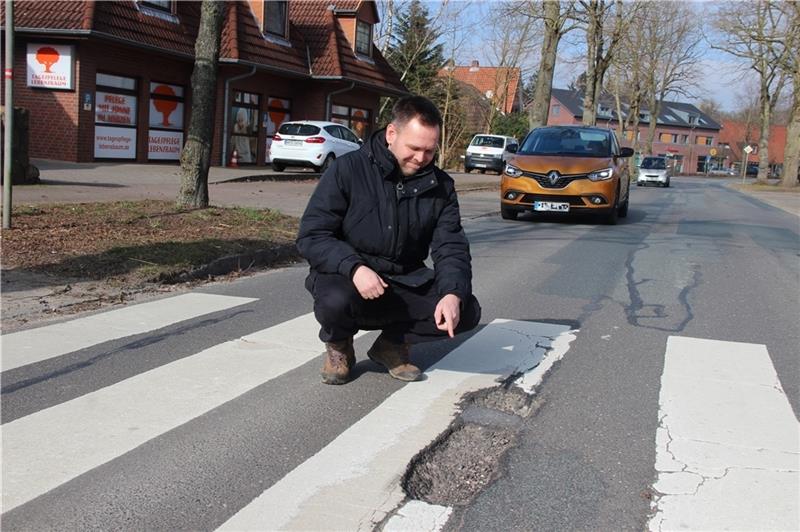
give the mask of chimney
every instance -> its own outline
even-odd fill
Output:
[[[470,72],[475,72],[479,70],[479,61],[477,60],[472,60],[470,68]]]

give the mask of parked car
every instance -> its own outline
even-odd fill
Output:
[[[609,225],[616,223],[618,218],[627,216],[629,203],[629,177],[628,166],[624,159],[633,155],[633,149],[620,146],[613,131],[596,127],[574,126],[553,126],[538,128],[527,134],[515,156],[506,164],[501,181],[501,215],[503,219],[516,219],[519,213],[532,212],[546,212],[560,215],[579,214],[601,214]]]
[[[487,170],[492,170],[500,174],[505,164],[517,150],[519,144],[516,138],[501,135],[483,134],[479,134],[474,136],[466,150],[465,163],[465,172],[468,173],[475,169],[479,170],[483,173]]]
[[[270,152],[272,168],[279,173],[289,166],[312,167],[315,171],[324,172],[336,158],[358,149],[363,142],[349,128],[333,122],[319,121],[295,121],[283,123],[273,137]]]
[[[746,172],[746,176],[750,176],[754,177],[757,176],[759,163],[757,162],[749,162],[747,165]]]
[[[643,158],[638,169],[638,174],[636,182],[637,186],[647,185],[649,183],[654,183],[663,187],[669,187],[671,178],[673,174],[671,163],[665,157],[655,156],[647,156]]]

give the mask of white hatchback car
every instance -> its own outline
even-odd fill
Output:
[[[276,171],[281,172],[288,166],[312,167],[315,171],[324,172],[336,158],[355,150],[359,149],[362,142],[349,128],[333,122],[319,121],[294,121],[283,123],[273,138],[270,150],[272,168]]]
[[[647,185],[649,183],[654,183],[664,187],[669,187],[671,178],[673,174],[672,166],[668,160],[664,157],[658,156],[645,156],[638,169],[638,174],[636,182],[637,186]]]

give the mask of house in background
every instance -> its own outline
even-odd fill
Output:
[[[721,125],[690,103],[664,101],[656,121],[656,127],[653,145],[653,154],[667,156],[673,160],[676,171],[687,173],[703,172],[707,169],[727,167],[724,153],[719,144]],[[552,89],[547,125],[581,124],[583,115],[583,92],[566,89]],[[614,100],[605,96],[598,104],[596,125],[600,127],[617,128],[619,122]],[[639,140],[642,144],[646,139],[648,126],[653,118],[646,107],[640,110],[639,123]],[[628,131],[624,138],[619,140],[628,147],[633,145],[633,131]],[[623,109],[623,120],[628,109],[626,105]]]
[[[69,1],[36,0],[14,2],[15,34],[14,87],[15,105],[30,110],[30,157],[82,162],[103,160],[150,161],[178,161],[192,110],[191,76],[194,58],[194,43],[200,20],[200,1],[164,0]],[[375,2],[364,0],[235,0],[226,2],[219,59],[212,154],[212,165],[228,164],[236,148],[239,164],[268,164],[271,140],[280,123],[292,119],[332,120],[349,126],[364,138],[376,127],[380,96],[404,96],[408,91],[373,43],[373,26],[379,22]]]
[[[518,67],[482,67],[477,60],[473,60],[470,66],[462,66],[448,65],[439,71],[438,76],[443,78],[452,77],[459,85],[460,96],[468,102],[465,106],[466,114],[466,130],[470,133],[492,133],[486,130],[487,120],[492,108],[498,114],[506,114],[522,110],[522,95],[521,72]]]
[[[760,126],[756,123],[748,124],[741,122],[729,120],[723,120],[719,143],[725,150],[731,165],[740,168],[742,163],[745,159],[744,147],[749,144],[754,150],[747,158],[748,163],[759,163],[760,159],[758,152],[759,148]],[[782,171],[786,141],[786,126],[771,126],[768,143],[768,152],[770,171],[777,176]]]

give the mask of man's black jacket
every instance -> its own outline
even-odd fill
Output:
[[[357,266],[365,264],[390,282],[416,287],[435,279],[437,292],[442,296],[452,292],[464,301],[471,293],[471,259],[468,243],[461,224],[458,204],[453,180],[448,174],[431,164],[412,176],[402,177],[396,160],[385,144],[385,129],[375,132],[361,148],[340,158],[323,174],[309,202],[301,220],[297,243],[300,253],[309,261],[312,271],[341,274],[350,277]],[[430,251],[436,271],[432,271],[423,264]]]

